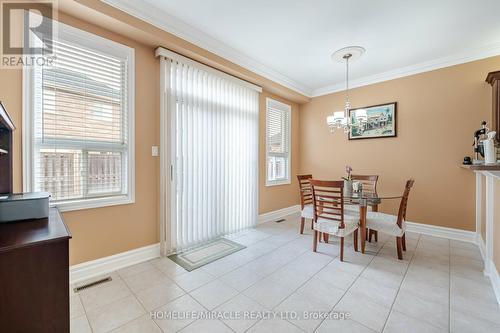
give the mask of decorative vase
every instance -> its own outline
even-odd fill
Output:
[[[344,180],[344,196],[350,196],[352,195],[353,187],[353,181],[351,180]]]

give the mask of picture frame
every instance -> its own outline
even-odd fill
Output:
[[[390,102],[392,103],[387,103],[369,106],[361,108],[351,109],[349,113],[353,126],[349,129],[348,139],[351,140],[368,139],[394,137],[397,137],[397,102]],[[355,125],[360,123],[360,119],[364,120],[361,125],[357,126]]]

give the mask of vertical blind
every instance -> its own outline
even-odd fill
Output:
[[[290,179],[290,138],[291,110],[290,106],[268,98],[266,102],[266,149],[267,171],[267,184],[276,184],[282,182],[288,182]]]
[[[178,251],[254,225],[257,221],[258,151],[258,92],[235,82],[195,64],[166,58],[165,66],[169,104],[173,124],[172,129],[173,192],[174,199],[172,231],[172,251]]]
[[[60,40],[46,42],[53,43],[56,60],[54,66],[43,66],[34,70],[33,163],[33,186],[36,191],[46,191],[51,193],[53,201],[58,202],[107,196],[121,195],[127,193],[127,153],[128,149],[127,126],[127,61],[100,52],[82,48],[72,43]]]

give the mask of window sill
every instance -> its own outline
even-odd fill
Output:
[[[291,180],[280,180],[282,181],[278,181],[268,182],[266,180],[266,185],[264,186],[268,187],[284,185],[289,185],[291,184]]]
[[[58,208],[62,212],[89,209],[100,208],[112,206],[121,205],[131,204],[135,202],[134,196],[129,195],[125,195],[123,196],[107,197],[78,200],[63,202],[58,202],[50,203],[50,206]]]

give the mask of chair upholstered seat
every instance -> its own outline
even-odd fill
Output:
[[[317,231],[340,237],[343,237],[348,235],[358,228],[359,217],[350,215],[344,215],[344,228],[339,228],[340,224],[340,221],[335,221],[328,219],[322,218],[319,216],[316,222],[313,227]]]
[[[304,218],[308,219],[312,219],[314,218],[313,205],[311,204],[306,204],[308,205],[304,205],[304,207],[301,212],[301,217]]]
[[[400,237],[404,234],[405,230],[405,224],[404,219],[401,228],[397,225],[398,216],[379,212],[367,212],[366,223],[366,227],[372,230],[376,230],[393,236]]]

